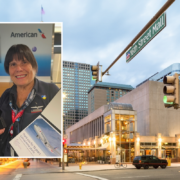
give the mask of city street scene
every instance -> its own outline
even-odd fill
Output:
[[[18,15],[14,17],[12,12],[8,12],[1,8],[0,15],[1,21],[9,23],[15,22],[17,30],[20,26],[17,22],[34,22],[38,26],[51,22],[55,23],[49,31],[45,26],[36,28],[37,33],[30,33],[29,23],[23,33],[12,32],[9,42],[15,37],[18,44],[19,41],[26,42],[31,38],[31,49],[36,59],[40,58],[36,54],[39,49],[36,44],[40,42],[43,44],[42,49],[47,45],[46,40],[50,41],[48,49],[50,53],[48,70],[44,68],[45,59],[37,60],[39,72],[24,51],[22,55],[22,49],[14,54],[11,59],[4,55],[6,45],[5,36],[1,38],[0,71],[0,179],[7,180],[55,179],[72,180],[90,180],[97,179],[101,180],[132,179],[138,180],[153,179],[179,179],[180,175],[180,63],[179,41],[180,17],[179,9],[180,5],[179,0],[127,0],[98,0],[88,0],[84,1],[76,0],[42,2],[38,0],[27,6],[26,2],[19,0],[18,6],[14,1],[9,7]],[[34,9],[32,16],[28,15],[30,8]],[[47,76],[42,75],[48,71],[48,82],[44,80]],[[6,32],[3,27],[1,33],[11,32],[10,27]],[[37,82],[41,83],[42,77],[44,82],[37,87]],[[32,117],[37,120],[32,122],[29,117]],[[31,110],[27,111],[28,106],[33,106]],[[23,118],[24,110],[27,117]],[[44,103],[48,104],[47,109]],[[22,132],[25,140],[22,139]],[[17,11],[21,7],[22,11]],[[38,42],[35,37],[39,37]],[[47,53],[45,48],[43,53]],[[47,82],[48,86],[44,86]]]

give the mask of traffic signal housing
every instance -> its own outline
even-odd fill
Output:
[[[179,76],[176,72],[174,75],[175,76],[164,76],[163,81],[164,85],[165,85],[163,89],[164,95],[163,99],[165,107],[175,107],[173,108],[178,109],[179,107]]]
[[[63,142],[63,146],[65,146],[66,142],[66,139],[63,139],[62,142]]]
[[[91,66],[92,74],[92,80],[96,80],[97,83],[99,80],[99,63],[98,61],[97,65],[95,65]]]

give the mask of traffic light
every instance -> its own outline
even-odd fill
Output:
[[[64,153],[67,153],[68,152],[67,149],[64,149]]]
[[[99,80],[99,63],[98,61],[97,65],[91,66],[92,74],[92,80],[96,80],[97,83]]]
[[[179,76],[176,72],[174,75],[175,76],[164,76],[163,81],[163,82],[165,85],[163,89],[164,94],[165,94],[163,98],[164,103],[165,107],[175,107],[173,108],[178,109],[179,107]]]
[[[62,140],[63,144],[63,148],[66,143],[66,139],[64,139]]]

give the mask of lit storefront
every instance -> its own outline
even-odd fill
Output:
[[[110,103],[108,106],[108,110],[104,115],[104,135],[108,136],[109,138],[110,152],[111,154],[110,159],[111,163],[116,163],[114,162],[118,160],[124,162],[131,162],[134,157],[134,134],[136,130],[136,111],[132,111],[134,110],[130,104]]]

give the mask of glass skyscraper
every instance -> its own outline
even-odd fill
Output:
[[[63,129],[65,134],[66,127],[67,128],[74,124],[88,115],[88,91],[91,86],[96,82],[92,80],[91,65],[82,63],[79,63],[67,61],[63,61],[63,97],[64,95],[63,102]]]

